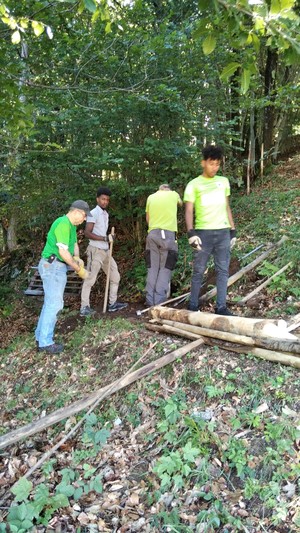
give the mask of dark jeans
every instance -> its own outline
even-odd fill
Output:
[[[189,308],[194,310],[198,309],[200,291],[204,274],[210,255],[213,255],[216,274],[217,298],[217,308],[226,307],[227,285],[229,272],[230,254],[230,229],[219,229],[217,230],[197,230],[197,235],[201,238],[202,244],[202,249],[194,252],[193,267],[193,272],[191,284],[191,295],[189,304]]]

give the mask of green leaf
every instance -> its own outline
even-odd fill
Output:
[[[37,21],[33,21],[31,22],[34,33],[37,37],[41,35],[44,32],[45,26],[41,23]]]
[[[96,6],[97,8],[95,1],[93,0],[84,0],[84,4],[87,9],[91,12],[94,13],[96,10]]]
[[[97,475],[93,481],[92,484],[94,492],[95,491],[100,494],[103,490],[102,479],[101,475]]]
[[[13,44],[18,44],[20,42],[21,38],[20,32],[17,30],[12,33],[11,40]]]
[[[183,456],[185,460],[190,462],[194,461],[197,456],[199,456],[200,452],[200,449],[192,446],[192,445],[191,441],[188,441],[182,450],[183,452]]]
[[[250,70],[246,69],[243,69],[241,77],[241,93],[245,95],[248,90],[250,82]]]
[[[202,45],[203,51],[205,55],[207,55],[211,54],[214,50],[216,46],[216,38],[213,34],[209,34],[204,41]]]
[[[23,477],[18,480],[18,481],[15,486],[12,487],[11,491],[15,496],[16,501],[23,501],[28,499],[30,492],[32,489],[32,482],[27,480],[27,479]]]
[[[220,75],[220,79],[223,81],[227,81],[236,71],[240,66],[240,63],[234,62],[232,62],[227,65],[224,68]]]
[[[105,444],[110,435],[110,432],[106,429],[105,428],[96,432],[94,439],[96,439],[93,441],[97,444]]]

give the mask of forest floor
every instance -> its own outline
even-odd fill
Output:
[[[269,531],[283,533],[300,531],[300,375],[297,369],[256,358],[250,355],[233,353],[216,346],[203,345],[158,371],[117,392],[106,399],[84,420],[82,411],[22,440],[17,440],[0,450],[0,533],[8,523],[12,531],[55,532],[162,532],[199,533],[244,531],[252,533]],[[189,341],[180,337],[155,333],[146,329],[147,313],[137,317],[137,310],[144,309],[142,298],[129,298],[122,294],[120,299],[129,301],[128,308],[116,314],[102,314],[101,287],[93,293],[93,305],[97,311],[96,317],[85,319],[79,316],[79,296],[69,296],[57,326],[57,339],[64,342],[65,352],[50,357],[36,351],[33,333],[43,298],[24,296],[16,277],[14,302],[6,306],[0,320],[1,338],[0,388],[1,392],[0,439],[14,431],[93,394],[122,376],[143,356],[142,366],[186,345]],[[277,180],[266,179],[253,194],[246,211],[247,199],[242,196],[236,206],[238,226],[245,228],[231,263],[231,274],[243,266],[243,256],[262,242],[277,241],[285,232],[297,248],[295,237],[299,225],[299,157],[277,168]],[[264,270],[252,272],[230,287],[228,293],[230,308],[239,316],[283,318],[288,321],[299,312],[300,288],[298,265],[295,260],[292,270],[268,290],[264,290],[245,307],[237,307],[236,300],[249,292],[269,273],[270,263],[264,265]],[[35,464],[81,419],[83,425],[35,470]],[[213,302],[207,302],[204,311],[213,312]],[[213,276],[207,280],[206,289],[213,283]],[[34,469],[27,480],[23,477],[30,469]],[[286,262],[290,259],[285,248]]]

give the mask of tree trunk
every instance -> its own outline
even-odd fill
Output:
[[[270,152],[273,147],[274,141],[274,128],[276,115],[276,111],[273,104],[275,100],[276,96],[275,90],[276,86],[276,75],[278,63],[278,51],[268,48],[267,53],[267,57],[265,69],[264,86],[264,94],[266,98],[270,103],[264,110],[263,138],[264,148],[268,155],[267,158],[270,162],[271,156]]]
[[[272,339],[284,339],[294,341],[298,341],[297,337],[287,331],[286,323],[283,321],[256,319],[233,316],[224,316],[203,312],[193,312],[186,310],[179,310],[172,308],[168,308],[161,306],[155,306],[148,312],[152,319],[165,319],[179,322],[188,323],[192,325],[208,328],[214,330],[238,334],[248,336],[255,338]]]

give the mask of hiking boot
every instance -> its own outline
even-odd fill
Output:
[[[53,344],[44,347],[40,347],[39,350],[39,352],[44,352],[52,354],[56,354],[60,353],[64,350],[64,346],[60,344],[53,343]]]
[[[123,309],[127,307],[128,305],[127,303],[121,302],[117,302],[117,301],[112,304],[108,305],[108,312],[115,312]]]
[[[226,307],[222,307],[220,308],[216,308],[215,310],[215,314],[221,315],[224,316],[236,316]]]
[[[94,315],[96,312],[95,310],[88,306],[86,306],[80,309],[80,316],[85,317]]]

